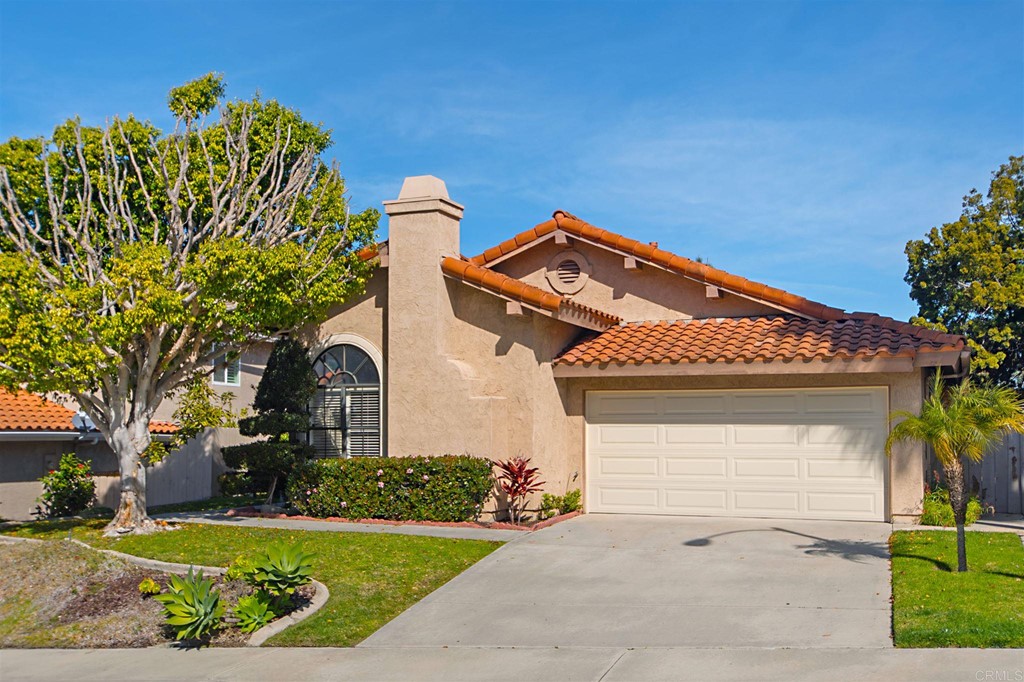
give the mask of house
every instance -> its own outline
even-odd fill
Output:
[[[325,323],[303,330],[320,383],[309,437],[321,456],[423,455],[461,452],[494,458],[525,455],[539,467],[551,493],[582,487],[587,512],[867,520],[907,519],[920,512],[924,475],[922,446],[901,443],[887,459],[884,448],[890,410],[918,411],[931,373],[959,374],[970,358],[963,339],[869,313],[850,313],[739,277],[593,225],[564,211],[470,258],[460,254],[459,227],[464,208],[450,199],[442,180],[422,175],[406,179],[397,200],[385,202],[390,237],[370,255],[380,260],[363,295],[334,310]]]
[[[41,396],[24,391],[12,392],[0,389],[0,518],[10,520],[26,520],[31,519],[43,490],[39,478],[57,466],[62,454],[71,453],[90,463],[97,483],[96,495],[99,506],[115,507],[120,492],[117,460],[99,432],[80,422],[74,423],[75,411]],[[152,505],[208,497],[211,490],[212,458],[199,447],[190,446],[188,456],[168,459],[152,467],[148,479],[149,501]],[[171,422],[153,421],[150,428],[155,438],[166,439],[177,429]]]

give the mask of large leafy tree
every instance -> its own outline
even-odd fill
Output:
[[[1024,389],[1024,156],[1012,157],[994,173],[987,196],[973,190],[964,199],[962,216],[956,221],[932,229],[924,239],[908,241],[906,249],[909,265],[905,279],[911,286],[911,296],[919,304],[919,315],[914,322],[966,336],[973,352],[972,371],[977,375],[1007,386]]]
[[[937,374],[930,394],[923,403],[920,414],[903,411],[895,411],[891,418],[901,420],[893,426],[885,446],[888,454],[896,441],[911,440],[924,443],[932,448],[944,471],[957,530],[958,572],[967,571],[967,562],[964,529],[969,498],[964,473],[964,458],[977,462],[982,460],[988,448],[1008,431],[1024,432],[1024,403],[1011,388],[976,384],[969,379],[948,388]]]
[[[351,216],[338,166],[325,164],[319,157],[331,143],[330,132],[275,101],[257,98],[223,103],[224,87],[220,77],[212,74],[171,91],[169,105],[177,120],[170,134],[134,117],[114,118],[103,127],[89,127],[74,119],[58,127],[50,138],[12,139],[0,145],[0,385],[72,395],[94,422],[119,458],[121,489],[119,508],[107,532],[131,532],[152,529],[145,504],[145,464],[152,447],[149,422],[164,399],[177,394],[183,437],[222,423],[226,412],[212,404],[206,377],[218,355],[241,352],[272,334],[323,318],[329,308],[361,290],[371,267],[358,252],[373,239],[379,214],[371,209]]]

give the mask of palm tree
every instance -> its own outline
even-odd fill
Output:
[[[957,385],[947,386],[937,374],[932,391],[923,403],[920,416],[904,411],[892,412],[890,419],[904,419],[893,426],[886,443],[886,453],[891,454],[892,445],[898,441],[910,440],[922,442],[931,447],[944,470],[957,532],[958,572],[965,572],[967,568],[964,528],[968,498],[964,474],[963,457],[978,462],[983,458],[988,447],[1008,431],[1024,432],[1024,402],[1011,388],[975,385],[968,379]]]

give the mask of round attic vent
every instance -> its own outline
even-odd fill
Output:
[[[556,269],[557,276],[560,282],[565,286],[571,286],[577,282],[581,274],[581,268],[579,263],[574,260],[567,259],[560,262]]]
[[[564,250],[555,254],[547,266],[546,278],[554,291],[564,295],[571,295],[580,291],[587,282],[591,273],[591,265],[582,254],[574,250]]]

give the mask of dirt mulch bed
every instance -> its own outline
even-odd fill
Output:
[[[165,589],[169,579],[168,574],[142,568],[122,560],[69,542],[52,541],[48,542],[0,545],[0,647],[21,648],[135,648],[174,643],[174,633],[164,625],[162,604],[139,593],[138,585],[145,578],[151,578]],[[220,576],[212,576],[224,604],[230,607],[239,597],[252,593],[252,587],[241,581],[228,581]],[[234,647],[246,645],[250,636],[233,627],[219,629],[208,643],[213,646]],[[292,600],[293,609],[309,601],[315,590],[310,584],[297,591]]]
[[[556,516],[546,520],[536,522],[530,525],[517,525],[505,522],[449,522],[375,519],[353,519],[341,517],[332,517],[320,518],[294,514],[278,513],[262,513],[255,507],[250,506],[227,510],[226,515],[237,517],[316,521],[325,521],[337,523],[354,523],[375,525],[448,527],[526,531],[538,530],[578,516],[580,512],[573,512]]]

